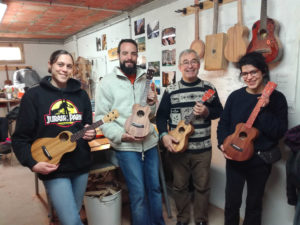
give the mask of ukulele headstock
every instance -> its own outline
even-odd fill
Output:
[[[216,92],[212,89],[210,89],[206,91],[202,97],[201,101],[202,99],[202,102],[204,102],[210,99],[215,93]]]
[[[119,114],[117,110],[114,110],[112,111],[103,117],[102,121],[105,123],[108,122],[110,122],[114,120],[119,117]]]
[[[150,67],[147,71],[146,77],[148,80],[152,80],[152,79],[154,75],[155,71],[154,69],[150,69]]]

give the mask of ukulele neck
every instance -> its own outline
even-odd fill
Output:
[[[96,128],[102,125],[103,123],[103,121],[101,120],[98,121],[78,131],[72,135],[71,136],[71,142],[74,142],[83,137],[85,133],[87,130],[91,130]]]
[[[147,104],[147,97],[149,90],[151,81],[152,80],[148,79],[147,78],[145,88],[143,94],[141,98],[142,99],[141,104],[141,106],[146,106]]]
[[[261,13],[260,26],[260,30],[265,31],[267,30],[267,0],[261,0]]]

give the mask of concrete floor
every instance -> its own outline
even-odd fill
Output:
[[[39,180],[39,190],[40,196],[36,196],[35,189],[34,174],[27,168],[23,167],[19,164],[14,156],[12,157],[9,155],[5,158],[0,159],[0,225],[49,225],[46,196],[43,185]],[[209,225],[223,225],[223,210],[217,208],[213,206],[210,206],[209,211]],[[173,218],[169,218],[165,209],[164,210],[164,217],[167,225],[176,225],[176,212],[173,199],[169,197],[171,205]],[[122,220],[122,225],[130,225],[129,218],[129,205],[123,205]],[[102,224],[105,225],[115,225],[113,224]],[[193,221],[189,224],[192,225]]]

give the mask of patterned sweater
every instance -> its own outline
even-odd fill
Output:
[[[221,115],[223,108],[220,102],[218,95],[214,86],[209,82],[198,79],[192,83],[187,83],[182,80],[167,87],[161,100],[159,108],[157,112],[156,123],[160,134],[168,131],[168,129],[174,129],[180,121],[186,119],[192,112],[196,101],[200,101],[205,92],[209,89],[213,89],[215,93],[213,97],[204,103],[207,107],[209,111],[207,118],[196,117],[192,123],[194,127],[195,131],[189,138],[189,142],[187,152],[197,153],[211,150],[211,120],[218,118]]]

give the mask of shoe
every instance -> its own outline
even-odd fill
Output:
[[[183,223],[179,221],[175,224],[178,225],[188,225],[188,223]]]
[[[203,222],[198,222],[194,225],[207,225],[209,224],[205,221],[201,221]]]

